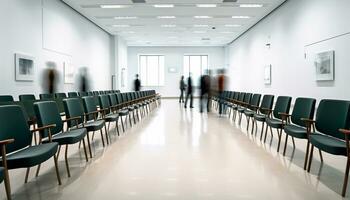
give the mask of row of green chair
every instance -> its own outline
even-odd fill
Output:
[[[274,102],[274,95],[264,95],[260,103],[261,95],[243,92],[225,91],[221,100],[217,96],[215,102],[224,104],[230,118],[236,119],[236,114],[240,114],[238,123],[240,124],[243,113],[247,120],[247,130],[249,130],[249,122],[252,121],[252,125],[251,134],[257,131],[257,121],[262,123],[260,138],[261,141],[265,130],[264,142],[266,142],[268,128],[270,128],[271,137],[273,134],[272,128],[277,130],[278,140],[277,152],[279,152],[281,144],[281,138],[285,132],[285,141],[283,151],[283,156],[285,156],[289,136],[292,140],[293,148],[295,148],[294,138],[306,140],[306,145],[304,165],[304,170],[310,171],[313,157],[313,153],[315,146],[319,151],[320,159],[323,163],[322,151],[335,155],[347,156],[347,161],[343,186],[341,195],[345,197],[347,187],[350,164],[350,147],[349,143],[350,113],[350,101],[342,100],[324,99],[319,102],[318,107],[316,112],[316,100],[313,98],[300,97],[295,100],[293,110],[290,114],[292,98],[288,96],[278,96],[276,102]],[[316,115],[314,119],[315,111]]]
[[[86,162],[88,160],[87,151],[85,143],[85,137],[88,143],[90,158],[92,155],[88,133],[100,130],[103,146],[104,144],[102,130],[104,128],[106,135],[107,145],[109,141],[109,135],[105,125],[108,122],[116,122],[120,114],[127,110],[127,115],[131,108],[136,108],[148,107],[147,110],[150,109],[152,104],[158,104],[159,96],[153,91],[141,91],[143,92],[121,93],[112,93],[95,96],[68,98],[62,99],[66,117],[62,118],[57,102],[52,100],[44,101],[33,100],[32,103],[34,113],[36,120],[32,130],[30,127],[29,118],[24,107],[23,102],[2,102],[0,108],[0,145],[2,155],[0,161],[0,183],[4,180],[8,199],[12,199],[8,174],[8,169],[27,168],[25,182],[27,182],[29,171],[31,167],[37,166],[36,176],[38,176],[41,164],[51,158],[55,160],[55,166],[58,183],[61,184],[61,180],[58,168],[57,161],[61,147],[65,146],[65,160],[68,177],[70,177],[68,158],[68,146],[76,143],[83,144]],[[39,132],[39,141],[34,145],[32,145],[32,135]],[[96,104],[96,96],[99,101],[99,105]],[[67,129],[63,130],[66,124]]]

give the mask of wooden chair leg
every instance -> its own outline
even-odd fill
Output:
[[[266,143],[267,136],[268,126],[266,123],[266,128],[265,132],[264,143]]]
[[[306,171],[310,172],[311,168],[311,167],[313,156],[314,145],[311,144],[311,148],[310,152],[309,161],[308,170]]]
[[[29,174],[30,172],[30,168],[27,168],[26,171],[25,179],[24,183],[27,183],[28,181]]]
[[[68,177],[71,177],[69,168],[68,157],[68,145],[66,145],[65,150],[65,162],[67,171]]]
[[[280,148],[282,133],[282,129],[278,130],[280,129],[277,129],[278,139],[278,143],[277,152],[279,152]]]
[[[295,145],[294,137],[292,137],[293,148],[297,147]]]
[[[121,116],[121,121],[123,132],[124,134],[125,132],[124,123],[123,122],[123,118]]]
[[[104,126],[106,139],[107,143],[108,146],[109,144],[109,134],[106,128],[106,126]],[[109,130],[109,129],[108,128],[108,130]]]
[[[310,143],[311,142],[307,141],[306,151],[305,155],[304,166],[304,170],[306,170],[308,162],[309,150]]]
[[[83,138],[82,140],[84,151],[85,156],[86,160],[86,162],[88,162],[88,158],[86,146],[85,139]]]
[[[247,132],[249,129],[250,121],[250,117],[247,117]]]
[[[120,135],[119,130],[119,125],[118,120],[119,122],[119,118],[118,116],[116,123],[116,132],[118,136]]]
[[[11,189],[9,177],[7,168],[4,173],[5,177],[4,175],[4,180],[6,195],[8,200],[11,200]]]
[[[348,180],[349,171],[350,163],[350,159],[348,155],[347,161],[345,173],[343,186],[342,191],[342,196],[345,197],[347,188]]]
[[[92,154],[91,145],[89,134],[87,134],[86,137],[87,137],[88,145],[89,152],[90,156],[90,158],[92,158]]]
[[[103,135],[102,128],[100,131],[102,143],[103,145],[104,148],[105,146],[105,144]]]
[[[59,172],[57,158],[55,154],[54,157],[54,161],[56,174],[59,186],[60,185],[62,184],[61,181],[60,175]]]
[[[288,134],[286,134],[285,144],[284,147],[283,156],[285,156],[286,152],[287,145],[288,141]]]
[[[265,124],[263,121],[262,126],[260,138],[260,141],[262,141],[264,129]],[[256,124],[256,126],[257,126],[257,125]],[[257,127],[256,128],[257,130]]]
[[[59,157],[61,149],[61,145],[59,145],[57,155],[55,156]]]
[[[319,150],[320,161],[323,162],[323,156],[321,150]]]
[[[37,167],[36,176],[37,178],[39,175],[41,165],[40,163]]]

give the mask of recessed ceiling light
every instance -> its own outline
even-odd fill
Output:
[[[111,8],[125,8],[129,6],[127,5],[114,5],[110,4],[112,5],[100,5],[101,8],[108,8],[106,9]]]
[[[177,17],[173,16],[159,16],[156,18],[161,19],[173,19]]]
[[[209,25],[201,24],[197,24],[199,25],[194,25],[194,27],[209,27]]]
[[[172,4],[157,4],[153,5],[155,8],[172,8],[175,6]]]
[[[225,27],[240,27],[242,25],[236,24],[226,24]]]
[[[161,25],[161,27],[170,28],[176,27],[176,25],[170,25],[172,24],[168,25]]]
[[[117,20],[130,19],[136,19],[139,17],[133,16],[118,16],[114,18]]]
[[[130,27],[130,25],[126,25],[118,24],[117,25],[113,25],[113,27],[123,28],[124,27]]]
[[[201,19],[208,19],[213,17],[210,16],[194,16],[194,18]]]
[[[217,5],[215,4],[198,4],[195,6],[202,8],[210,8],[217,7]]]
[[[201,33],[206,33],[206,31],[194,31],[194,33],[203,34]]]
[[[232,18],[237,19],[248,19],[252,17],[248,16],[232,16]]]
[[[239,6],[243,8],[260,8],[264,6],[261,4],[240,4]]]

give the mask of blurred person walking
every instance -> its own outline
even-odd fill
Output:
[[[139,78],[139,76],[140,75],[136,74],[136,79],[134,81],[134,90],[136,91],[140,91],[141,86],[141,82]]]
[[[59,77],[58,79],[58,74],[56,68],[56,63],[51,61],[47,62],[46,63],[47,68],[44,72],[44,76],[43,81],[44,79],[43,87],[45,92],[50,94],[54,94],[56,91],[57,84]]]
[[[218,78],[218,86],[219,102],[219,114],[222,115],[224,110],[224,109],[223,105],[224,101],[223,93],[225,89],[225,80],[226,82],[225,74],[225,70],[223,69],[219,69],[221,70],[218,70],[219,73]]]
[[[189,77],[188,76],[187,85],[187,90],[185,104],[184,108],[188,108],[187,107],[188,98],[190,98],[190,108],[193,108],[193,89],[192,80],[191,73]]]
[[[200,111],[202,114],[203,110],[203,105],[205,102],[206,101],[207,112],[210,112],[210,98],[209,94],[210,90],[210,76],[208,75],[208,71],[206,71],[204,75],[201,76],[200,81],[200,87],[201,91],[200,96]]]
[[[180,87],[180,92],[179,103],[184,103],[184,94],[186,87],[185,81],[184,80],[184,76],[181,76],[180,85],[179,83]]]

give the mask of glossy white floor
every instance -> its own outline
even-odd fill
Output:
[[[340,195],[345,165],[345,158],[324,154],[325,163],[321,166],[317,153],[314,160],[311,174],[307,173],[302,169],[304,156],[305,141],[296,141],[297,147],[293,153],[291,144],[289,144],[287,156],[276,153],[276,135],[272,140],[269,135],[267,144],[260,142],[259,137],[254,137],[246,133],[244,118],[241,128],[226,118],[221,118],[216,114],[200,114],[197,108],[185,110],[174,100],[163,100],[161,108],[157,109],[140,123],[130,129],[122,136],[118,138],[112,135],[113,142],[106,148],[102,148],[99,137],[95,137],[94,150],[94,159],[86,163],[82,149],[72,148],[69,158],[72,177],[68,179],[62,154],[59,164],[62,180],[62,185],[58,187],[54,170],[53,159],[43,165],[39,178],[34,177],[35,169],[32,169],[28,184],[23,184],[25,169],[10,171],[13,199],[121,199],[148,199],[152,200],[177,199],[211,199],[215,200],[230,199],[342,199]],[[0,185],[1,198],[4,198],[3,184]],[[316,178],[319,173],[321,178]]]

